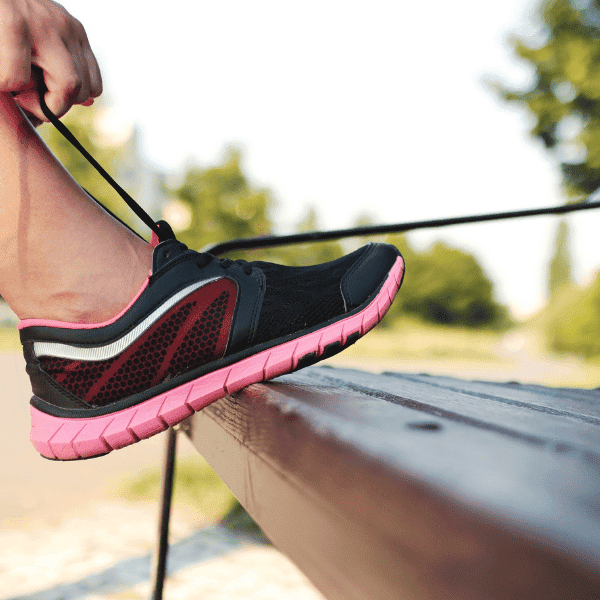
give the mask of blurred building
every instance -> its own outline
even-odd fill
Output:
[[[144,155],[142,147],[140,130],[138,126],[133,126],[131,134],[123,146],[118,166],[115,172],[115,178],[120,184],[140,205],[154,220],[159,220],[162,216],[163,208],[170,198],[165,190],[165,182],[167,174],[149,161]]]

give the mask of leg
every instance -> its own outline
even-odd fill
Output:
[[[17,107],[10,94],[0,93],[0,188],[2,192],[0,206],[0,293],[20,319],[32,318],[84,323],[101,322],[111,318],[127,305],[146,279],[151,265],[152,248],[129,231],[92,201],[65,170]]]

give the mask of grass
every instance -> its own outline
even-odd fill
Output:
[[[559,355],[548,350],[546,325],[542,318],[518,324],[510,330],[501,332],[445,326],[441,327],[404,317],[395,322],[393,327],[385,327],[385,322],[354,345],[328,361],[331,366],[346,367],[376,372],[391,371],[421,373],[487,381],[515,381],[551,386],[579,387],[588,389],[600,386],[600,361],[590,361],[574,355]]]
[[[356,345],[351,347],[344,352],[345,357],[367,358],[441,360],[448,359],[463,361],[482,361],[497,362],[501,360],[492,348],[502,336],[498,332],[455,327],[437,326],[409,318],[403,318],[394,323],[393,327],[380,327],[371,332]]]
[[[190,456],[176,459],[173,503],[191,507],[209,521],[218,521],[230,529],[252,535],[259,541],[267,543],[267,539],[257,525],[214,471],[202,457]],[[144,470],[122,482],[116,491],[119,496],[128,501],[156,501],[160,493],[161,467],[153,467]]]
[[[19,333],[16,327],[10,327],[0,326],[0,352],[13,351],[20,351],[22,347],[20,342]]]
[[[202,457],[191,457],[178,458],[176,465],[173,501],[193,508],[212,520],[220,520],[234,508],[237,501],[227,487]],[[161,476],[161,468],[157,466],[142,471],[135,476],[129,478],[118,486],[117,493],[124,499],[129,501],[156,500],[159,496]]]

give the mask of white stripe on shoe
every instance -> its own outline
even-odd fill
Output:
[[[101,361],[115,357],[132,344],[160,318],[171,308],[186,296],[206,285],[223,278],[216,277],[203,281],[197,282],[185,288],[170,298],[127,334],[118,340],[109,344],[89,348],[85,348],[54,342],[34,342],[34,352],[37,357],[44,356],[86,361]]]

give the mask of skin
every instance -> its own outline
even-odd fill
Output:
[[[100,70],[89,43],[84,27],[61,6],[50,0],[0,0],[0,91],[13,92],[16,102],[29,114],[33,115],[40,121],[46,120],[40,109],[33,66],[39,67],[43,73],[44,81],[48,90],[45,96],[46,103],[52,112],[61,118],[75,104],[89,104],[102,93],[102,80]]]
[[[0,253],[0,293],[19,318],[37,318],[79,323],[97,323],[111,318],[126,306],[145,281],[151,265],[152,247],[133,234],[92,201],[62,166],[39,136],[32,125],[46,120],[40,110],[36,77],[42,76],[47,88],[45,99],[50,110],[61,117],[75,104],[89,105],[102,91],[102,82],[99,68],[82,25],[61,6],[49,0],[0,0]]]

